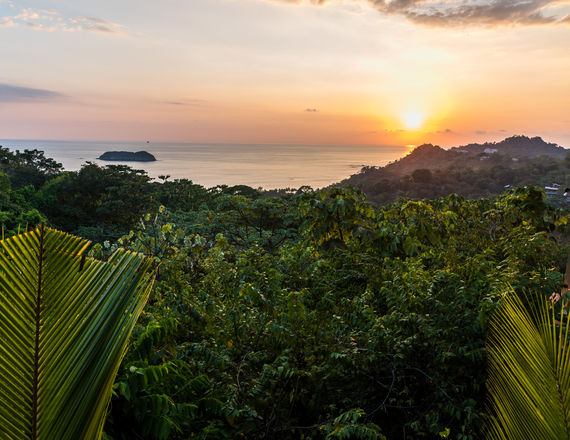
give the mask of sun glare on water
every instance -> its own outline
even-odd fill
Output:
[[[423,114],[418,112],[409,112],[404,115],[404,119],[406,124],[409,128],[416,128],[420,126],[423,120]]]

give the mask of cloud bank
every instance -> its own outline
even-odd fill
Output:
[[[57,92],[41,89],[33,88],[0,83],[0,103],[21,103],[58,100],[67,97],[64,94]]]
[[[570,13],[564,17],[558,17],[549,13],[548,8],[554,6],[570,2],[569,0],[360,0],[367,2],[383,15],[388,16],[401,16],[414,23],[430,27],[513,27],[562,24],[570,25]],[[323,5],[335,0],[310,0],[310,4]],[[296,4],[300,4],[303,0],[270,0]]]

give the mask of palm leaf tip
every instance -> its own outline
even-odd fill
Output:
[[[555,313],[550,302],[541,296],[535,299],[527,310],[517,295],[510,291],[491,320],[490,333],[487,346],[489,355],[488,378],[487,386],[490,417],[488,419],[489,437],[499,439],[570,439],[570,400],[568,394],[570,387],[570,363],[568,353],[564,348],[564,343],[568,338],[568,325],[564,328],[556,326]]]
[[[148,297],[152,283],[152,276],[148,271],[151,261],[140,254],[119,250],[106,263],[84,257],[89,242],[76,237],[42,226],[35,230],[0,241],[0,432],[8,438],[79,439],[95,439],[100,437],[106,409],[111,395],[112,385],[133,327]]]

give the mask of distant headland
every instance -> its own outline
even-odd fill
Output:
[[[132,161],[145,162],[156,161],[156,158],[151,154],[145,151],[134,152],[118,151],[109,151],[111,152],[106,152],[98,158],[99,160],[116,161]]]
[[[360,188],[366,195],[369,202],[382,205],[396,202],[399,198],[432,200],[457,194],[467,199],[496,198],[510,188],[533,185],[544,189],[546,195],[554,206],[567,208],[568,204],[563,189],[570,186],[570,151],[555,144],[546,142],[541,138],[516,135],[499,142],[463,145],[446,150],[436,145],[424,144],[419,146],[406,156],[382,166],[366,166],[360,172],[332,186]]]

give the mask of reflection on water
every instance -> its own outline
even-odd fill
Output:
[[[170,175],[171,179],[178,178],[186,178],[207,187],[223,184],[231,185],[242,184],[254,187],[275,188],[298,187],[304,185],[320,188],[339,181],[356,173],[364,166],[382,166],[409,153],[414,146],[327,145],[269,144],[215,144],[179,143],[111,142],[12,140],[0,140],[0,145],[14,150],[37,149],[45,151],[46,155],[63,164],[66,170],[78,170],[87,160],[101,165],[118,163],[96,160],[100,155],[107,151],[147,151],[157,158],[157,162],[135,162],[125,163],[134,168],[146,170],[151,177],[156,178],[160,175]]]

